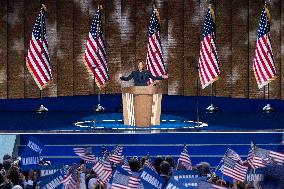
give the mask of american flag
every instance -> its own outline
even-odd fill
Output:
[[[147,52],[146,65],[148,70],[155,76],[161,76],[166,74],[166,68],[163,57],[163,50],[160,37],[160,31],[159,14],[157,9],[154,3],[152,12],[150,17],[150,21],[148,27],[148,35]],[[152,80],[149,81],[152,82]]]
[[[228,149],[226,153],[226,156],[241,164],[243,164],[243,162],[241,158],[234,150],[230,149]]]
[[[48,49],[47,35],[46,32],[45,13],[43,8],[38,15],[37,15],[35,24],[33,29],[32,34],[29,45],[28,52],[26,58],[26,65],[28,69],[40,90],[41,90],[47,86],[47,85],[52,79],[50,60]]]
[[[67,171],[67,174],[66,174],[61,182],[63,184],[65,189],[76,189],[77,187],[77,171],[75,166],[71,166]]]
[[[266,85],[271,81],[275,79],[277,75],[274,63],[273,55],[272,50],[270,32],[270,16],[269,11],[266,5],[265,5],[262,11],[258,28],[258,33],[255,52],[253,67],[254,72],[257,82],[259,88],[261,88]]]
[[[246,178],[246,174],[247,174],[248,167],[244,166],[230,158],[226,156],[222,159],[223,163],[221,170],[223,174],[227,176],[232,178],[241,182],[245,182]]]
[[[88,162],[96,162],[97,160],[95,156],[95,155],[92,154],[92,150],[91,147],[89,148],[73,148],[74,153],[80,157],[82,159]]]
[[[98,9],[93,19],[89,33],[88,39],[84,56],[84,60],[86,65],[88,69],[93,75],[98,86],[99,87],[103,86],[109,79],[107,61],[106,50],[104,42],[102,23],[100,10]]]
[[[103,158],[95,164],[93,168],[93,170],[98,176],[98,181],[99,183],[104,185],[105,184],[109,181],[110,177],[111,177],[112,171],[110,163],[107,158]]]
[[[127,159],[125,157],[124,162],[122,166],[123,169],[128,172],[128,174],[132,175],[132,172]]]
[[[268,166],[269,165],[277,164],[278,165],[284,165],[284,154],[277,152],[264,149],[256,147],[257,146],[252,146],[249,152],[247,162],[248,160],[249,165],[254,169]]]
[[[112,182],[111,189],[137,189],[140,181],[141,180],[137,177],[130,175],[121,174],[120,172],[116,171],[115,171]]]
[[[207,12],[205,18],[204,27],[202,35],[202,39],[200,45],[199,69],[199,75],[201,83],[203,89],[218,79],[220,75],[220,72],[218,64],[218,58],[216,46],[215,31],[216,30],[215,25],[215,14],[213,9],[213,5],[210,4]]]
[[[188,153],[186,145],[180,155],[179,159],[178,160],[177,169],[183,169],[190,170],[192,169],[192,165],[189,154]]]
[[[109,161],[114,164],[118,164],[122,163],[123,157],[122,153],[123,151],[123,147],[119,146],[116,146],[113,150],[111,154],[109,156]]]

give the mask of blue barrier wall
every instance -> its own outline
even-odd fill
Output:
[[[170,155],[177,157],[183,148],[184,144],[188,144],[188,150],[194,165],[202,161],[209,162],[212,166],[216,166],[219,162],[228,148],[234,149],[242,158],[244,160],[246,159],[251,142],[252,141],[260,147],[271,150],[278,151],[284,153],[284,147],[281,143],[282,139],[282,133],[166,133],[162,134],[72,134],[52,135],[45,134],[41,135],[21,135],[20,140],[19,154],[21,154],[28,137],[32,136],[36,138],[46,145],[43,156],[54,163],[66,163],[79,162],[78,158],[73,151],[73,147],[91,146],[95,155],[100,156],[102,148],[105,145],[109,151],[117,144],[124,146],[124,156],[143,156],[149,153],[151,156],[164,155],[162,156]]]
[[[89,111],[92,109],[93,105],[97,103],[97,96],[90,95],[88,96],[81,96],[59,97],[54,97],[39,99],[10,99],[0,100],[0,111],[33,111],[38,108],[40,104],[44,104],[47,107],[52,111]],[[225,111],[260,111],[265,104],[266,106],[267,100],[244,99],[232,98],[218,97],[214,97],[214,104],[218,106],[220,110]],[[162,102],[162,111],[196,111],[196,97],[190,96],[176,96],[164,95]],[[110,94],[106,95],[102,94],[101,97],[101,104],[109,111],[116,111],[121,109],[121,94]],[[284,101],[280,100],[270,100],[269,103],[278,111],[284,111]],[[199,107],[201,111],[205,109],[210,103],[210,97],[199,97]]]

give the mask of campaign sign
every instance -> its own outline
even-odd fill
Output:
[[[41,154],[44,148],[44,145],[35,138],[31,136],[30,136],[27,141],[27,143],[26,147],[32,150],[33,151],[38,153]]]
[[[155,172],[152,170],[146,167],[145,167],[140,175],[141,182],[143,185],[144,189],[162,189],[162,188],[164,185],[164,179]]]
[[[173,172],[173,176],[172,177],[177,181],[181,183],[188,188],[196,188],[198,184],[199,178],[199,174],[198,170],[177,170]]]
[[[246,179],[247,183],[251,183],[252,184],[256,182],[258,183],[263,182],[264,178],[264,170],[263,168],[259,168],[254,170],[252,169],[249,171],[248,172],[246,176]]]
[[[187,187],[180,182],[175,179],[172,177],[168,182],[165,188],[163,189],[187,189]]]
[[[47,176],[54,174],[58,171],[61,171],[63,168],[63,164],[58,164],[60,165],[45,165],[39,166],[40,174],[42,177]]]
[[[47,176],[41,177],[40,176],[40,181],[39,183],[40,189],[63,189],[63,184],[61,182],[64,176],[61,170],[60,170],[55,173]]]
[[[23,170],[27,170],[34,169],[32,170],[38,169],[39,165],[40,157],[38,153],[31,150],[27,148],[26,148],[24,152],[21,156],[20,164],[20,168]]]

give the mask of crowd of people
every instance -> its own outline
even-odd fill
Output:
[[[273,167],[267,167],[264,173],[264,178],[263,182],[259,183],[254,182],[250,183],[241,183],[236,181],[232,183],[227,182],[223,179],[215,174],[212,168],[209,163],[205,162],[201,162],[193,167],[192,165],[192,170],[197,170],[200,176],[206,177],[207,182],[216,184],[225,188],[240,189],[284,189],[284,172],[283,167],[279,166]],[[0,179],[0,189],[39,189],[40,176],[40,171],[38,170],[21,171],[18,160],[14,161],[10,155],[5,155],[1,164],[0,165],[1,174]],[[91,169],[87,168],[85,160],[80,160],[80,163],[76,164],[77,171],[78,177],[77,184],[73,189],[97,189],[110,188],[110,184],[104,185],[97,183],[97,176],[95,172]],[[170,179],[173,172],[176,168],[177,164],[175,160],[172,156],[168,156],[164,157],[158,156],[151,163],[155,170],[165,181],[166,184]],[[136,157],[132,157],[128,159],[127,163],[132,172],[138,173],[142,171],[146,161],[148,158],[147,156],[140,158]],[[115,168],[115,164],[112,167],[113,171]]]

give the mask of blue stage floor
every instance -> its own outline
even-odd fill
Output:
[[[124,132],[123,128],[132,129],[134,127],[124,127],[122,120],[121,105],[121,94],[101,95],[101,104],[106,108],[107,112],[97,114],[90,111],[96,103],[96,96],[91,95],[87,96],[55,97],[39,99],[8,99],[0,100],[0,132],[56,132],[60,131],[65,132],[69,131],[100,132]],[[218,97],[214,98],[214,103],[219,109],[218,113],[208,114],[204,111],[211,102],[211,97],[199,97],[199,109],[200,113],[199,117],[199,121],[206,124],[198,125],[192,121],[197,121],[196,110],[196,97],[163,95],[162,108],[161,125],[153,127],[162,131],[235,131],[257,131],[261,130],[268,131],[284,131],[284,100],[264,100],[242,99],[223,97]],[[275,112],[268,114],[261,111],[263,106],[269,102],[275,108]],[[33,111],[38,108],[41,103],[49,108],[49,112],[39,114]]]
[[[87,112],[69,112],[47,112],[40,114],[33,112],[0,112],[0,132],[42,132],[67,131],[102,132],[123,132],[126,130],[133,130],[134,128],[130,126],[124,126],[122,120],[122,113],[110,112],[99,113]],[[209,114],[204,112],[200,113],[200,120],[203,124],[199,125],[195,123],[196,119],[196,112],[164,112],[161,117],[161,125],[150,128],[163,131],[178,131],[182,132],[195,131],[255,131],[259,130],[274,131],[284,130],[284,112],[275,112],[270,114],[259,112],[234,112],[230,111],[224,112],[221,111],[213,114]]]

